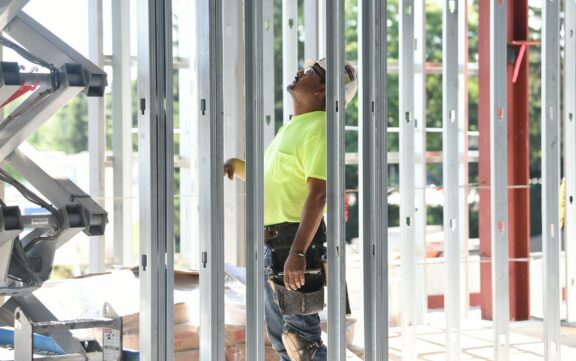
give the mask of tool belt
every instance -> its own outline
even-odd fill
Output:
[[[305,283],[300,289],[294,291],[287,289],[284,285],[284,278],[283,274],[285,261],[288,257],[291,246],[298,229],[299,223],[284,223],[265,227],[265,243],[272,253],[272,259],[271,272],[269,276],[269,282],[274,292],[280,311],[285,315],[314,314],[324,309],[324,288],[326,277],[326,249],[324,245],[326,238],[326,228],[324,222],[322,221],[305,255],[306,260]]]

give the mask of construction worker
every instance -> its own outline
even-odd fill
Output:
[[[324,245],[326,234],[323,216],[326,200],[326,101],[326,73],[325,58],[297,72],[293,82],[286,87],[293,100],[293,115],[290,121],[282,126],[274,139],[266,149],[264,157],[264,203],[265,245],[264,260],[266,273],[265,294],[265,314],[269,337],[275,350],[283,361],[323,361],[327,359],[327,350],[321,339],[320,321],[318,313],[324,306],[325,264],[326,249]],[[344,70],[345,99],[347,104],[354,96],[357,89],[357,82],[354,68],[348,64]],[[226,161],[223,172],[230,178],[245,179],[245,161],[233,158]]]

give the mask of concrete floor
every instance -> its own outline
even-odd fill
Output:
[[[469,317],[461,321],[462,333],[461,331],[462,360],[479,360],[486,361],[493,360],[494,349],[493,342],[492,322],[481,320],[480,309],[471,309]],[[536,360],[540,361],[544,360],[543,328],[542,322],[537,320],[510,322],[510,361],[516,360],[527,361]],[[417,341],[416,346],[419,360],[435,361],[440,360],[446,360],[446,336],[444,328],[445,322],[445,313],[441,311],[427,313],[425,326],[417,326]],[[354,338],[354,345],[363,345],[364,337],[362,283],[362,273],[361,250],[355,245],[347,247],[347,277],[351,306],[353,312],[352,316],[357,319]],[[576,327],[562,327],[561,332],[561,361],[576,361]],[[390,327],[389,332],[389,342],[390,360],[401,360],[402,350],[401,327]]]

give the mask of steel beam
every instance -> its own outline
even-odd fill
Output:
[[[112,95],[112,121],[113,125],[112,140],[113,155],[114,235],[114,263],[128,265],[133,263],[132,248],[132,119],[131,69],[130,52],[130,2],[126,0],[112,1],[112,68],[113,74]]]
[[[564,44],[565,48],[564,61],[564,160],[565,188],[564,238],[566,254],[566,281],[567,321],[572,324],[576,324],[576,118],[576,2],[568,0],[564,4],[565,14],[565,39]]]
[[[414,57],[414,67],[421,70],[414,73],[414,151],[415,155],[414,172],[414,199],[415,209],[414,228],[416,257],[415,292],[416,309],[415,314],[415,322],[420,325],[424,324],[428,308],[428,303],[426,279],[426,240],[427,208],[425,196],[427,183],[426,136],[426,108],[426,72],[424,71],[426,62],[426,0],[414,3],[414,38],[415,42]]]
[[[560,27],[559,0],[550,0],[542,2],[542,43],[541,52],[542,66],[541,79],[542,89],[541,112],[542,180],[542,236],[543,256],[544,338],[544,355],[546,360],[554,361],[561,359],[560,351],[560,245],[559,210],[560,158],[560,47],[559,43]]]
[[[88,98],[88,142],[90,173],[90,194],[99,202],[103,205],[105,196],[105,168],[104,164],[105,152],[105,134],[104,97],[96,97]],[[89,58],[97,67],[103,67],[103,5],[102,0],[90,0],[88,4],[88,14],[87,14],[89,25]],[[90,238],[90,272],[94,273],[103,272],[105,269],[105,241],[103,236],[94,236]]]
[[[145,361],[173,360],[173,335],[174,243],[173,200],[174,196],[173,183],[173,106],[172,81],[173,77],[172,58],[172,8],[170,0],[138,0],[138,7],[138,93],[140,204],[140,251],[141,263],[139,268],[141,296],[140,311],[140,359]]]
[[[264,182],[263,168],[264,158],[263,132],[264,124],[264,80],[263,76],[264,64],[264,25],[263,0],[246,0],[245,5],[245,31],[246,51],[245,55],[246,87],[246,198],[246,260],[247,286],[246,293],[247,315],[246,341],[247,359],[257,361],[264,361],[264,285],[263,281],[264,269],[263,255],[264,235],[264,200],[263,196]]]
[[[202,0],[197,2],[198,65],[199,103],[199,171],[202,176],[199,184],[202,191],[200,198],[200,247],[201,257],[200,280],[200,321],[203,326],[200,332],[200,357],[201,361],[212,360],[224,360],[224,254],[223,205],[223,126],[223,102],[222,95],[223,89],[222,22],[223,0]]]
[[[359,21],[361,25],[360,38],[360,93],[361,135],[360,139],[362,156],[361,168],[362,227],[364,274],[364,312],[365,360],[374,361],[388,360],[388,249],[387,171],[387,90],[386,85],[387,31],[385,23],[379,20],[387,17],[387,1],[365,0],[360,4]],[[367,74],[366,78],[361,74]]]
[[[459,54],[458,43],[458,23],[459,3],[454,0],[443,0],[443,75],[442,79],[443,97],[443,152],[444,226],[445,294],[446,332],[447,360],[452,361],[461,360],[460,330],[461,292],[459,224],[458,220],[460,212],[459,191],[460,182],[459,178],[458,143],[459,138],[458,105],[459,84],[458,59]]]
[[[491,215],[492,283],[492,298],[494,345],[494,361],[500,361],[509,360],[509,312],[508,245],[508,196],[507,143],[507,40],[507,0],[492,0],[490,10],[490,164],[491,206],[490,211]]]
[[[529,184],[530,158],[529,137],[530,133],[529,110],[529,62],[523,60],[514,82],[513,64],[508,63],[508,111],[508,183],[510,187],[508,193],[509,207],[508,211],[509,217],[508,235],[509,239],[509,257],[513,259],[526,258],[530,256],[530,189],[522,186]],[[510,316],[512,320],[530,320],[530,276],[530,262],[510,262],[509,272],[510,276]],[[508,15],[508,43],[517,40],[524,41],[529,39],[528,22],[528,0],[517,0],[509,2]]]
[[[399,80],[400,86],[400,104],[399,108],[400,140],[400,195],[401,199],[400,210],[400,224],[402,244],[401,254],[402,292],[402,360],[416,360],[416,349],[415,345],[416,337],[416,290],[415,286],[416,272],[415,207],[415,176],[414,172],[415,152],[414,135],[415,131],[414,104],[414,94],[413,90],[414,82],[414,0],[400,0],[400,75]]]
[[[286,88],[293,80],[298,70],[298,0],[282,0],[282,48],[283,70],[283,80],[282,84],[283,94],[283,122],[285,123],[289,121],[293,111],[292,106],[292,98]]]
[[[345,170],[345,108],[343,80],[344,58],[344,0],[327,1],[326,8],[326,56],[327,64],[326,103],[327,121],[330,125],[327,129],[327,174],[328,240],[328,284],[328,323],[331,325],[328,332],[328,359],[336,361],[344,360],[346,347],[345,338],[346,285],[345,280],[345,226],[344,214]]]

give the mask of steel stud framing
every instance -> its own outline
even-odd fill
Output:
[[[365,360],[376,361],[388,360],[388,245],[387,226],[388,222],[387,201],[387,164],[386,153],[387,115],[386,89],[387,29],[381,19],[386,19],[386,1],[372,0],[363,0],[360,10],[361,38],[360,98],[361,120],[361,145],[362,157],[361,170],[362,176],[361,193],[363,210],[362,225],[364,245],[363,253],[364,271]],[[370,74],[364,78],[362,74]]]
[[[198,50],[199,153],[200,188],[202,192],[200,196],[200,284],[200,324],[204,326],[200,331],[200,357],[201,361],[214,360],[224,360],[224,275],[223,184],[223,122],[222,75],[223,69],[222,46],[222,0],[199,0],[197,4]]]
[[[414,95],[413,91],[414,79],[414,0],[400,0],[400,112],[399,116],[400,132],[400,195],[401,199],[400,210],[400,224],[402,244],[401,257],[402,281],[402,356],[403,360],[414,360],[416,356],[416,350],[415,346],[416,332],[415,326],[416,320],[415,280],[416,274],[415,216],[414,177],[415,151],[414,136],[415,132],[414,109]]]
[[[542,240],[544,265],[543,269],[544,325],[544,339],[545,359],[551,361],[560,360],[560,261],[559,195],[560,175],[560,71],[559,22],[559,0],[550,0],[542,2],[542,73],[541,141],[542,151]]]
[[[346,296],[345,273],[345,255],[344,198],[345,185],[344,172],[344,139],[345,127],[344,116],[345,110],[343,80],[344,62],[344,0],[335,0],[326,2],[326,56],[327,62],[326,77],[326,109],[328,126],[327,131],[327,180],[328,224],[327,236],[329,240],[328,245],[328,322],[331,326],[328,331],[328,360],[339,361],[345,359],[345,316]]]
[[[509,288],[508,265],[508,222],[507,155],[507,14],[507,0],[492,0],[490,11],[490,140],[491,231],[492,251],[492,296],[495,361],[501,361],[508,360],[509,346],[509,300],[508,296]]]
[[[565,14],[565,39],[564,44],[565,48],[564,63],[564,160],[565,192],[564,235],[566,254],[566,281],[567,321],[572,324],[576,324],[576,118],[576,1],[566,0],[564,4]]]
[[[446,334],[447,360],[460,360],[460,305],[461,299],[460,288],[461,284],[460,275],[460,255],[459,224],[460,204],[459,199],[458,138],[459,134],[458,109],[459,76],[458,65],[458,20],[459,6],[457,1],[451,0],[443,0],[443,7],[443,160],[444,215],[444,229],[445,239],[444,246],[445,268],[445,300],[444,307],[446,315]]]
[[[264,113],[263,90],[264,86],[263,77],[264,21],[262,0],[246,0],[245,4],[246,64],[246,154],[246,250],[247,284],[246,294],[247,324],[247,360],[262,361],[264,357],[264,296],[263,279],[264,275],[263,250],[264,238],[263,191],[264,187],[263,174],[263,135]]]
[[[283,122],[288,122],[292,113],[292,99],[285,87],[291,83],[298,69],[298,0],[282,0],[282,30],[283,74],[282,85],[284,98],[283,99]]]
[[[174,243],[173,202],[174,195],[173,184],[173,139],[172,48],[172,12],[171,1],[159,0],[139,0],[138,5],[138,15],[141,20],[138,24],[138,99],[140,171],[140,265],[139,269],[141,301],[140,308],[140,333],[141,359],[145,361],[171,360],[173,356],[173,335]]]

